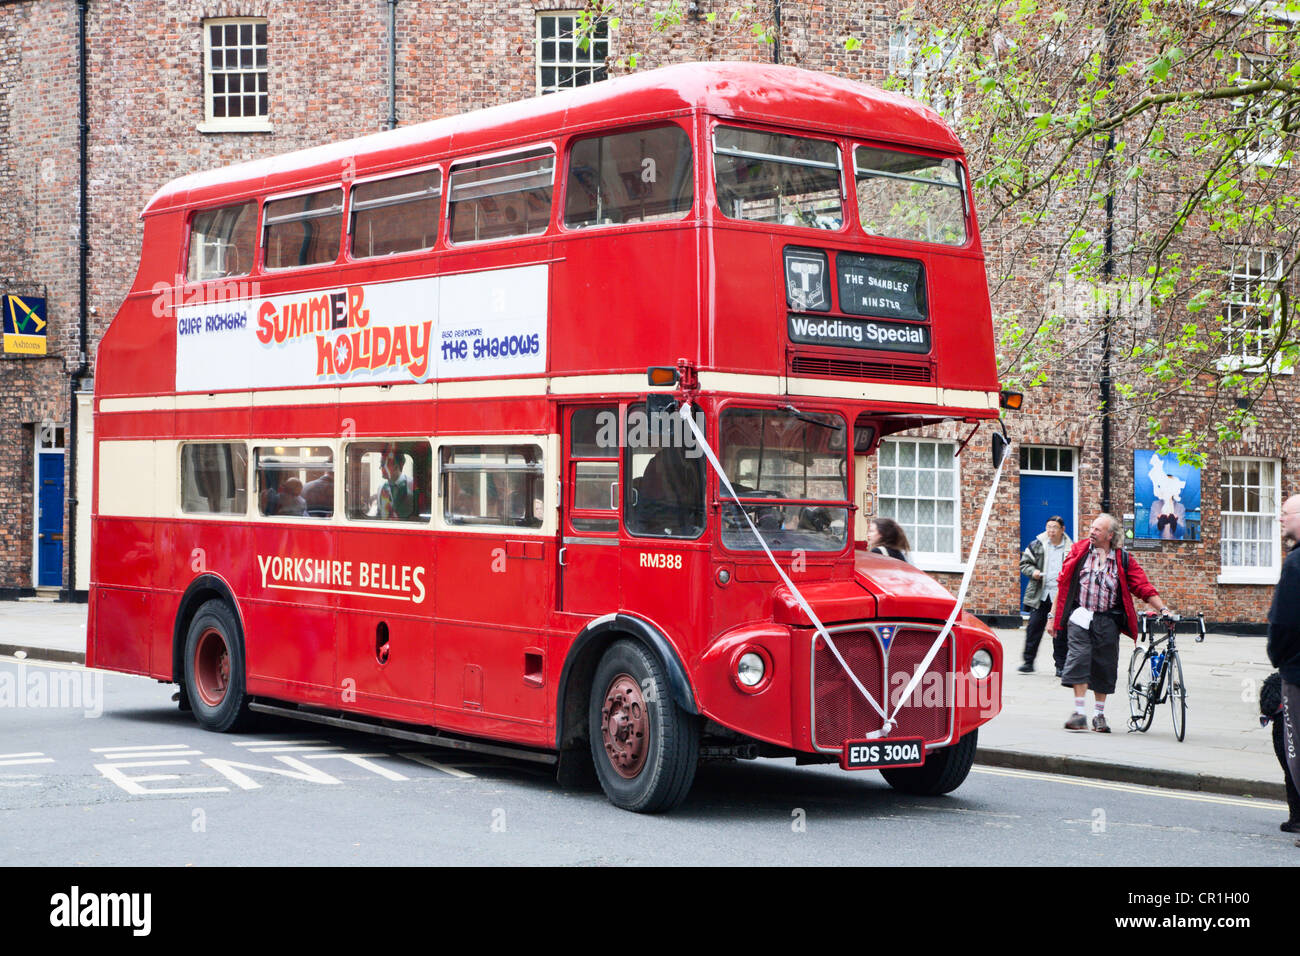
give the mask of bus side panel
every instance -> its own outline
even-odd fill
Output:
[[[934,355],[937,360],[938,384],[944,388],[995,391],[1000,387],[996,368],[992,321],[983,259],[977,257],[934,255],[927,262],[928,291],[930,296]]]
[[[543,629],[553,603],[553,568],[556,558],[553,540],[521,535],[456,534],[437,537],[436,700],[440,708],[461,711],[469,721],[464,728],[491,734],[492,717],[526,722],[535,726],[530,730],[515,724],[504,734],[498,724],[496,736],[517,735],[532,742],[546,742],[546,726],[554,727],[550,704],[555,691],[547,686],[548,641]]]
[[[169,395],[175,388],[175,327],[170,308],[153,310],[153,304],[160,301],[156,295],[133,293],[126,301],[102,338],[98,354],[104,361],[97,361],[96,397],[100,398],[122,395]]]
[[[697,231],[691,226],[676,228],[650,228],[637,232],[619,232],[600,239],[592,232],[570,241],[556,241],[557,254],[564,258],[553,269],[554,284],[550,364],[552,371],[603,373],[611,371],[643,371],[649,365],[673,365],[681,356],[696,360],[701,351],[698,326]]]
[[[356,594],[340,595],[336,631],[337,681],[344,709],[424,723],[430,723],[435,689],[433,607],[434,556],[428,531],[423,528],[406,530],[355,529],[340,532],[339,557],[354,569],[353,588],[383,595],[376,597]],[[359,579],[364,565],[366,578]]]
[[[148,674],[150,669],[150,635],[152,627],[151,607],[153,594],[145,590],[101,586],[96,589],[94,651],[88,658],[96,667],[136,674]]]
[[[781,271],[773,271],[773,263],[780,261],[782,240],[765,232],[716,227],[711,230],[713,245],[711,266],[714,276],[707,308],[713,316],[711,328],[717,332],[710,344],[712,361],[704,361],[716,369],[771,375],[784,375],[785,306]]]
[[[337,699],[335,676],[335,634],[336,596],[324,589],[334,586],[319,579],[321,565],[332,566],[335,554],[333,529],[304,519],[253,526],[250,548],[244,559],[250,600],[244,605],[246,664],[249,691],[271,693],[293,699],[328,701]]]

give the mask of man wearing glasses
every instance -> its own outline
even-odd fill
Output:
[[[1271,663],[1280,670],[1286,757],[1292,780],[1300,781],[1300,676],[1300,549],[1295,546],[1300,539],[1300,494],[1289,497],[1283,504],[1280,518],[1284,540],[1292,549],[1284,562],[1269,614],[1267,652]],[[1300,848],[1300,839],[1295,845]]]
[[[1074,688],[1075,710],[1064,726],[1071,731],[1087,731],[1086,695],[1090,686],[1094,691],[1095,709],[1091,730],[1101,733],[1111,733],[1103,712],[1106,697],[1116,689],[1119,637],[1121,631],[1136,640],[1138,627],[1133,598],[1134,593],[1157,611],[1166,612],[1166,606],[1134,558],[1120,549],[1121,525],[1115,517],[1102,512],[1091,524],[1088,540],[1077,542],[1066,558],[1058,580],[1058,594],[1066,597],[1057,604],[1053,633],[1066,635],[1067,653],[1061,676],[1061,685]]]

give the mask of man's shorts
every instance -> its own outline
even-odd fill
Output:
[[[1066,660],[1061,675],[1061,685],[1069,687],[1078,684],[1087,684],[1095,693],[1112,694],[1116,686],[1118,662],[1119,626],[1115,617],[1108,613],[1094,614],[1090,627],[1086,630],[1073,623],[1068,623]]]

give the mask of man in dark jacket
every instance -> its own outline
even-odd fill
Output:
[[[1267,650],[1270,661],[1280,672],[1287,762],[1293,779],[1300,782],[1300,549],[1294,546],[1300,539],[1300,495],[1293,495],[1284,502],[1280,518],[1284,537],[1293,547],[1284,562],[1269,614]],[[1295,845],[1300,848],[1300,839]]]
[[[1159,612],[1167,608],[1135,559],[1118,548],[1121,540],[1120,525],[1114,516],[1102,513],[1091,523],[1088,540],[1077,543],[1065,560],[1058,583],[1058,602],[1053,632],[1067,631],[1067,656],[1060,683],[1074,689],[1075,711],[1064,726],[1067,730],[1087,731],[1086,692],[1091,685],[1096,705],[1091,729],[1101,733],[1111,732],[1103,714],[1106,697],[1115,690],[1118,667],[1118,644],[1121,631],[1136,640],[1137,618],[1133,600],[1134,593]]]
[[[1025,548],[1020,560],[1020,573],[1030,579],[1024,594],[1024,605],[1031,610],[1027,625],[1022,665],[1018,669],[1023,673],[1032,672],[1040,641],[1057,595],[1057,583],[1064,560],[1073,543],[1065,532],[1064,518],[1053,515],[1047,520],[1045,530]],[[1059,678],[1065,659],[1066,649],[1064,641],[1053,640],[1053,654],[1056,673]]]

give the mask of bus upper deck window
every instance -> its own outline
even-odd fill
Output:
[[[187,279],[194,281],[245,275],[251,271],[256,241],[257,202],[246,203],[195,213],[191,222],[187,270]]]
[[[689,137],[679,126],[657,128],[588,138],[575,143],[570,151],[565,208],[565,225],[571,228],[680,219],[690,211],[694,195],[693,158]]]
[[[864,230],[872,235],[938,244],[963,245],[967,239],[965,193],[960,167],[956,160],[858,145],[854,153],[859,214]]]
[[[550,221],[555,161],[554,151],[548,147],[458,164],[452,169],[449,179],[449,202],[450,236],[452,242],[467,242],[539,234],[545,231]]]
[[[352,255],[356,258],[367,258],[432,248],[436,239],[439,223],[441,188],[441,171],[436,169],[414,174],[358,184],[352,188],[350,230]]]
[[[840,229],[843,223],[839,152],[837,144],[827,141],[724,126],[716,128],[714,147],[717,198],[722,214],[730,218],[824,229]]]
[[[333,189],[266,202],[264,213],[264,263],[266,268],[273,269],[335,262],[340,250],[342,223],[342,188]]]

